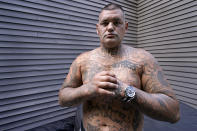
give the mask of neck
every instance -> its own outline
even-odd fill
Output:
[[[120,44],[119,46],[112,48],[107,48],[103,46],[101,46],[101,52],[105,55],[112,56],[116,56],[121,54],[121,47],[122,47]]]

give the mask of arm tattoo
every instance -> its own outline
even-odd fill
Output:
[[[157,73],[157,77],[160,83],[164,86],[168,86],[168,84],[166,80],[165,80],[163,75],[161,71],[158,71]]]
[[[81,85],[82,83],[81,75],[80,68],[77,62],[78,61],[74,61],[71,66],[65,82],[64,85],[64,87],[76,87]]]
[[[161,93],[171,97],[174,97],[174,95],[168,83],[164,77],[164,76],[157,62],[153,61],[149,63],[146,63],[145,66],[144,71],[144,75],[143,75],[146,80],[144,86],[145,91],[149,92],[150,93]]]
[[[158,102],[162,108],[166,110],[167,111],[168,110],[166,105],[164,101],[160,98],[158,98]]]
[[[179,110],[176,98],[170,86],[164,77],[162,70],[157,62],[149,55],[148,59],[145,60],[142,77],[142,80],[143,90],[148,93],[147,95],[142,93],[143,94],[138,94],[137,101],[141,104],[137,104],[140,109],[148,115],[159,120],[172,121],[176,119],[178,110]]]

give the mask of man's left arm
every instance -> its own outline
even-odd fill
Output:
[[[176,98],[171,87],[170,86],[167,82],[167,81],[164,77],[161,67],[159,66],[157,62],[152,56],[153,55],[148,55],[149,57],[147,61],[144,65],[143,72],[141,79],[142,83],[142,90],[135,88],[136,94],[135,104],[134,105],[138,107],[142,112],[151,117],[158,120],[167,121],[173,123],[177,122],[180,118],[179,109],[179,103]]]

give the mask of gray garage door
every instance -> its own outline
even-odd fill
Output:
[[[76,108],[63,108],[58,105],[58,91],[62,83],[68,72],[70,65],[76,56],[85,51],[98,47],[99,43],[98,38],[96,34],[95,27],[100,9],[112,0],[99,1],[95,0],[36,0],[38,1],[32,0],[0,0],[0,130],[24,130],[33,128],[52,122],[67,118],[67,117],[74,116]],[[130,25],[128,32],[124,40],[124,43],[136,46],[137,36],[137,3],[133,0],[129,1],[115,0],[113,2],[121,4],[127,12],[127,19]]]

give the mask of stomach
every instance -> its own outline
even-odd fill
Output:
[[[86,101],[83,105],[83,120],[84,128],[88,131],[123,131],[121,130],[129,131],[133,131],[136,124],[136,122],[135,118],[137,114],[137,110],[130,105],[122,102],[116,99],[103,98],[99,97],[101,98],[95,98],[94,100],[90,100]],[[141,122],[142,124],[141,119],[138,118],[138,127]],[[138,117],[140,117],[141,117],[141,114],[140,116],[138,111]]]

